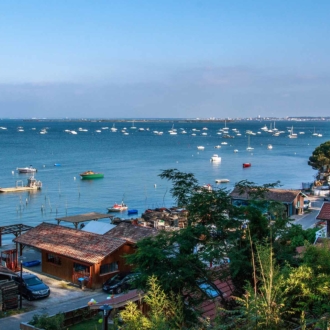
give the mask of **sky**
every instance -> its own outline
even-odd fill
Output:
[[[39,0],[0,0],[0,118],[215,118],[311,116],[330,116],[330,0],[309,1],[301,0],[226,0],[165,0],[161,1],[127,0]]]

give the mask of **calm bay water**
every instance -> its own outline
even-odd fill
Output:
[[[44,221],[55,223],[54,218],[95,211],[106,214],[106,208],[123,199],[129,208],[138,209],[140,214],[147,208],[169,207],[174,204],[169,192],[170,183],[157,177],[163,169],[176,168],[181,171],[194,173],[201,184],[210,183],[215,186],[215,179],[226,178],[230,180],[229,184],[219,186],[231,189],[236,182],[246,179],[259,184],[274,182],[280,180],[284,188],[301,188],[302,182],[312,182],[316,173],[307,163],[308,158],[318,145],[330,139],[330,122],[276,122],[276,128],[286,132],[277,137],[261,130],[264,125],[270,126],[271,122],[235,122],[227,124],[230,135],[234,135],[233,127],[242,134],[232,139],[225,139],[216,134],[220,128],[224,128],[224,123],[173,123],[179,134],[171,135],[167,132],[172,128],[173,122],[135,123],[136,129],[131,129],[132,123],[116,123],[117,133],[110,132],[113,122],[33,122],[14,120],[1,120],[0,125],[8,129],[0,129],[0,148],[1,158],[0,187],[14,187],[17,180],[27,180],[29,174],[18,174],[16,168],[32,165],[38,169],[36,176],[43,184],[42,190],[34,193],[0,193],[1,217],[1,226],[22,223],[34,226]],[[104,178],[96,180],[81,180],[79,174],[89,169],[98,172],[104,172]],[[262,133],[251,136],[250,145],[255,149],[251,152],[245,151],[248,144],[246,130]],[[295,139],[288,138],[288,130],[292,125],[295,133],[304,132]],[[222,159],[221,163],[216,164],[209,161],[213,154],[218,154]],[[252,166],[246,169],[241,168],[243,162],[251,162]],[[64,130],[76,130],[78,135],[68,134]],[[124,135],[119,131],[125,126],[129,135]],[[48,134],[40,134],[41,129],[47,127]],[[160,136],[153,134],[154,130],[165,132]],[[313,136],[314,131],[322,134],[322,138]],[[206,148],[202,151],[196,148],[201,145]],[[272,150],[267,149],[268,144],[274,145]],[[78,128],[88,129],[84,132],[79,132]],[[16,129],[23,126],[23,133]],[[150,130],[138,131],[138,127]],[[215,149],[215,145],[221,145],[221,149]],[[119,216],[126,218],[127,214],[123,213]],[[182,127],[188,134],[182,134]],[[234,154],[234,149],[240,150]],[[227,145],[220,144],[227,141]]]

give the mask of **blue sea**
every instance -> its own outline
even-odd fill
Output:
[[[175,205],[170,193],[171,183],[158,177],[162,170],[173,168],[194,174],[201,185],[210,184],[231,190],[236,182],[247,179],[258,184],[270,183],[280,180],[282,187],[287,188],[298,189],[302,187],[302,182],[312,182],[316,173],[307,163],[309,157],[317,146],[330,139],[330,122],[276,121],[276,129],[286,132],[277,137],[260,129],[265,125],[274,127],[274,122],[266,121],[242,121],[225,123],[209,122],[135,122],[136,129],[132,129],[133,122],[116,122],[115,127],[119,130],[114,133],[110,129],[115,122],[87,121],[42,121],[0,120],[0,146],[1,160],[0,187],[14,187],[19,179],[25,183],[30,175],[17,173],[16,168],[31,165],[39,170],[35,177],[43,183],[42,190],[37,192],[5,193],[0,194],[1,216],[1,226],[21,223],[35,226],[42,222],[56,223],[55,218],[90,212],[106,213],[108,207],[123,200],[130,209],[138,209],[140,215],[146,208],[169,207]],[[79,174],[87,170],[104,173],[104,178],[95,180],[81,180]],[[217,132],[226,125],[229,129],[228,134],[236,137],[231,139],[222,138]],[[250,135],[250,146],[254,148],[252,152],[247,152],[248,141],[246,130],[250,130],[257,135]],[[218,154],[223,160],[219,163],[209,162],[213,154]],[[230,179],[229,183],[216,185],[214,180],[223,178]],[[292,127],[298,138],[290,140],[288,131]],[[172,128],[177,129],[177,135],[171,135],[167,132]],[[249,162],[253,165],[249,168],[241,167],[244,162]],[[164,135],[156,135],[152,131],[162,131]],[[128,135],[124,135],[120,130],[127,128]],[[117,214],[123,218],[128,218],[126,213]],[[205,146],[204,150],[198,150],[196,146]],[[315,132],[323,135],[319,137],[312,134]],[[47,134],[40,134],[42,129],[46,130]],[[272,150],[267,149],[268,144],[273,146]],[[69,134],[74,130],[78,134]],[[237,135],[238,130],[242,136]]]

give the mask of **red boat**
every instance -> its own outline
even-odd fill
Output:
[[[243,168],[251,167],[251,163],[243,163]]]

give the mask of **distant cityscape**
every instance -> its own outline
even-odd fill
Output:
[[[315,116],[287,117],[266,117],[259,116],[255,117],[245,117],[229,118],[231,117],[223,118],[217,118],[213,117],[207,118],[33,118],[27,119],[19,118],[21,119],[5,118],[8,120],[38,121],[53,121],[68,122],[72,121],[87,122],[131,122],[133,121],[138,123],[145,122],[222,122],[227,121],[227,122],[250,121],[293,121],[297,122],[306,121],[330,121],[330,116],[326,117]],[[5,120],[3,117],[1,120]]]

